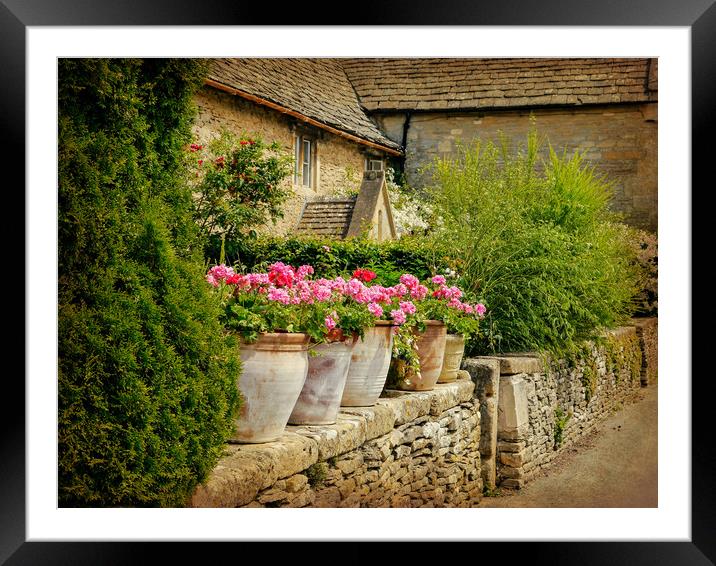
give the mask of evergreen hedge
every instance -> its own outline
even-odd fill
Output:
[[[359,268],[369,269],[377,273],[376,283],[387,285],[397,285],[402,274],[410,273],[424,280],[438,273],[444,274],[446,268],[455,268],[455,260],[446,246],[442,246],[418,236],[405,236],[398,240],[378,242],[363,237],[340,240],[322,237],[302,236],[276,236],[261,235],[254,237],[245,236],[228,239],[224,242],[226,262],[245,270],[265,270],[271,263],[279,261],[295,266],[309,264],[314,267],[319,277],[333,277],[348,274]],[[206,253],[214,262],[218,262],[221,252],[221,240],[212,237]]]
[[[218,322],[219,310],[204,280],[203,243],[197,240],[184,164],[194,110],[192,94],[201,83],[205,69],[201,62],[185,59],[60,59],[59,64],[59,219],[58,318],[59,327],[58,472],[60,506],[182,506],[199,481],[212,469],[231,430],[239,402],[235,382],[240,367],[236,349]]]

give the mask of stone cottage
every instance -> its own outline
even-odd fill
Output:
[[[294,151],[296,168],[292,182],[296,194],[278,231],[310,230],[319,224],[312,215],[317,209],[326,210],[326,224],[334,227],[320,230],[346,233],[349,220],[335,221],[337,210],[351,208],[350,198],[332,202],[330,196],[356,194],[365,170],[383,170],[389,162],[403,170],[410,185],[419,189],[426,181],[419,171],[436,157],[454,154],[458,141],[468,142],[474,138],[495,139],[500,131],[516,140],[524,140],[533,114],[540,134],[545,134],[553,147],[580,151],[597,170],[615,183],[614,210],[624,213],[626,222],[657,232],[657,59],[633,58],[492,59],[450,58],[436,59],[323,59],[228,59],[215,61],[212,73],[197,98],[200,111],[197,134],[204,137],[220,126],[241,130],[256,131]]]
[[[286,181],[292,185],[295,196],[285,207],[283,220],[271,231],[278,234],[296,231],[305,205],[314,200],[327,202],[338,195],[337,201],[351,200],[349,223],[352,218],[356,195],[360,190],[364,171],[383,171],[388,158],[403,157],[402,149],[399,143],[388,138],[364,112],[356,94],[339,62],[333,59],[214,59],[206,84],[196,96],[199,113],[194,133],[203,141],[224,127],[238,134],[245,132],[257,133],[267,142],[279,141],[286,151],[293,152],[295,159],[294,175]],[[373,209],[366,217],[373,219]]]

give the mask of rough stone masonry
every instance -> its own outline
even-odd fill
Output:
[[[253,445],[228,445],[226,454],[206,482],[198,487],[189,504],[194,507],[475,507],[481,499],[483,486],[480,467],[480,407],[473,395],[475,387],[466,372],[461,371],[459,380],[446,384],[438,384],[434,390],[423,392],[386,391],[375,406],[363,408],[341,408],[336,425],[320,426],[287,426],[285,434],[278,442]]]
[[[560,451],[588,432],[598,423],[623,404],[632,400],[642,384],[646,385],[645,376],[655,375],[656,351],[656,319],[635,326],[622,327],[609,331],[599,340],[586,342],[570,356],[557,361],[529,353],[467,359],[463,364],[477,384],[477,394],[483,408],[482,434],[491,438],[481,445],[483,478],[486,486],[520,488],[542,468],[551,462]]]
[[[456,383],[438,384],[433,391],[421,392],[385,391],[374,407],[340,409],[337,424],[326,426],[288,426],[280,441],[253,445],[227,445],[225,454],[204,484],[198,486],[188,505],[198,507],[478,507],[484,487],[522,487],[541,468],[549,464],[557,454],[634,396],[640,387],[656,379],[657,347],[657,318],[634,320],[633,325],[609,331],[599,340],[584,343],[567,358],[554,360],[528,353],[466,358]]]

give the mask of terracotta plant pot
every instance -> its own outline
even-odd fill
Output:
[[[275,441],[282,435],[289,418],[302,389],[307,376],[309,335],[301,333],[266,333],[260,335],[258,341],[252,344],[242,343],[240,353],[242,364],[242,372],[238,382],[243,401],[232,441],[244,443],[261,443]]]
[[[353,349],[349,370],[341,401],[341,406],[349,407],[356,406],[371,406],[376,403],[381,393],[386,380],[390,363],[393,339],[393,324],[389,321],[377,321],[376,326],[366,329],[364,338],[358,340]]]
[[[457,376],[457,372],[460,368],[461,362],[464,355],[465,347],[465,341],[463,335],[447,334],[446,340],[445,351],[442,370],[438,379],[438,383],[448,383],[456,380]]]
[[[291,425],[318,425],[335,424],[351,362],[351,357],[355,342],[354,337],[347,337],[340,340],[315,346],[309,349],[308,364],[308,374],[302,390],[288,421]]]
[[[420,364],[420,370],[418,374],[405,374],[402,380],[398,382],[397,389],[413,391],[427,391],[433,389],[441,373],[446,342],[447,330],[445,324],[440,321],[428,320],[424,332],[418,334],[417,345]]]

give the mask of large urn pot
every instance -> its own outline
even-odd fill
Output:
[[[461,335],[447,334],[446,340],[445,351],[442,369],[437,383],[448,383],[456,380],[457,376],[457,372],[460,368],[465,349],[465,338]]]
[[[314,346],[309,349],[308,364],[308,371],[305,383],[297,401],[289,418],[289,424],[300,425],[320,425],[335,424],[347,379],[355,342],[354,337],[345,337],[339,340]]]
[[[342,396],[340,405],[346,407],[375,405],[384,387],[390,365],[393,340],[393,324],[389,321],[377,321],[376,325],[365,330],[364,337],[358,340],[353,349],[345,387]]]
[[[242,364],[242,372],[238,382],[238,388],[242,397],[242,404],[232,441],[243,443],[261,443],[275,441],[283,434],[286,425],[306,380],[309,362],[307,351],[309,344],[309,335],[301,333],[263,333],[256,342],[250,344],[242,343],[240,353]]]
[[[434,389],[442,370],[446,344],[447,330],[445,325],[442,321],[428,320],[425,324],[425,331],[417,333],[417,349],[420,366],[419,372],[402,371],[398,367],[398,374],[402,375],[397,384],[398,389],[410,391],[426,391]]]

